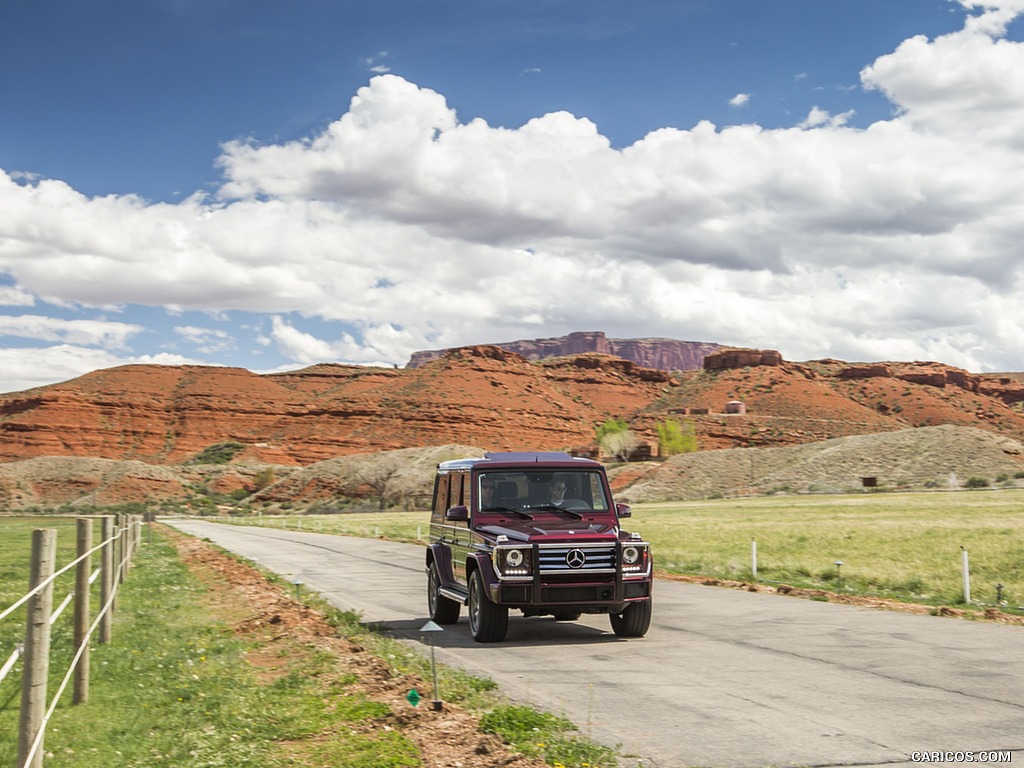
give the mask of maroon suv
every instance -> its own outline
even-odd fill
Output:
[[[426,553],[428,606],[431,619],[440,625],[457,623],[462,605],[468,603],[470,631],[477,642],[503,641],[507,631],[509,608],[520,609],[525,616],[551,615],[560,620],[575,620],[583,613],[608,613],[613,631],[621,637],[643,637],[651,621],[652,561],[649,545],[637,534],[620,530],[620,520],[631,515],[627,504],[614,505],[603,466],[595,461],[572,457],[564,453],[488,453],[483,457],[439,463],[434,488],[429,544]]]

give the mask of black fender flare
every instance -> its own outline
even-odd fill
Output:
[[[484,587],[488,592],[493,602],[498,602],[498,598],[500,582],[494,570],[492,560],[488,554],[480,552],[475,552],[470,555],[467,565],[467,578],[472,571],[476,570],[480,572]]]
[[[432,563],[436,564],[441,584],[449,587],[454,584],[454,576],[451,559],[451,549],[438,543],[428,545],[425,556],[426,564],[427,569]]]

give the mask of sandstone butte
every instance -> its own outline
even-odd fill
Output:
[[[599,331],[572,332],[566,336],[508,342],[494,345],[509,351],[514,352],[529,360],[541,360],[554,357],[573,356],[591,353],[614,356],[630,360],[643,367],[672,371],[680,371],[700,369],[706,356],[723,348],[720,344],[660,338],[612,339]],[[408,368],[417,368],[442,357],[447,350],[430,350],[414,353],[407,364]]]
[[[184,463],[209,446],[232,440],[247,446],[234,461],[298,467],[341,456],[402,448],[460,443],[495,450],[559,450],[592,448],[595,427],[611,418],[626,420],[656,453],[656,425],[670,418],[693,426],[702,450],[733,447],[790,445],[838,437],[944,424],[978,427],[1016,439],[1024,439],[1024,374],[977,375],[936,362],[850,364],[836,360],[789,363],[773,350],[716,349],[705,355],[701,369],[670,372],[605,354],[590,352],[534,361],[496,345],[451,349],[417,367],[393,369],[321,364],[295,372],[261,375],[229,367],[132,365],[100,370],[60,384],[0,396],[0,463],[37,457],[87,457],[172,465]],[[740,413],[726,414],[730,403],[741,403]]]

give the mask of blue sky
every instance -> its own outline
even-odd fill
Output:
[[[1024,345],[1017,247],[1024,195],[1011,180],[1024,160],[1024,0],[633,0],[530,0],[487,2],[172,0],[10,1],[0,7],[0,211],[0,392],[28,388],[127,362],[225,364],[266,372],[324,361],[401,365],[418,349],[602,330],[614,337],[661,336],[779,349],[787,359],[935,359],[975,370],[1020,370]]]

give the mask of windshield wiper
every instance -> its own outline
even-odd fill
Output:
[[[507,507],[488,507],[480,511],[487,512],[507,512],[515,514],[524,519],[533,520],[533,516],[521,510]]]
[[[533,507],[535,509],[564,512],[578,519],[583,519],[584,515],[578,511],[572,509],[561,507],[552,504],[550,505],[541,505]]]

